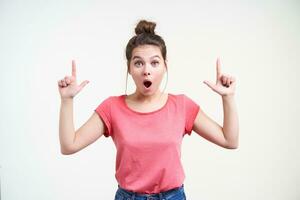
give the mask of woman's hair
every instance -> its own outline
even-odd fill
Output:
[[[165,63],[166,59],[166,56],[167,52],[165,43],[161,36],[157,35],[155,32],[156,23],[144,20],[140,20],[136,26],[135,31],[136,35],[131,38],[128,42],[126,48],[127,69],[126,83],[126,87],[125,94],[127,90],[127,82],[130,63],[132,56],[133,49],[139,46],[144,45],[153,45],[158,46],[160,50],[164,60]],[[167,74],[167,79],[168,77],[168,72]]]

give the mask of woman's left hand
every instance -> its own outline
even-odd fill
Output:
[[[216,64],[217,77],[216,78],[216,84],[214,84],[208,81],[204,81],[204,83],[208,86],[214,91],[221,95],[222,96],[233,96],[235,92],[236,80],[233,76],[225,75],[221,73],[220,60],[218,57]]]

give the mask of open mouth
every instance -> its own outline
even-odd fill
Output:
[[[150,81],[144,81],[143,83],[146,88],[149,88],[152,84],[152,82]]]

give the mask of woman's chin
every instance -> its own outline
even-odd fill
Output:
[[[148,87],[143,86],[142,90],[140,91],[142,94],[147,96],[152,95],[156,92],[154,88],[151,86],[147,88]]]

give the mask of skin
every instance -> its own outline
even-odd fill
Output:
[[[224,120],[223,121],[223,127],[221,126],[204,113],[203,109],[200,109],[194,122],[193,129],[196,133],[210,141],[222,147],[229,149],[234,149],[238,148],[239,126],[237,110],[234,97],[236,85],[236,79],[233,77],[228,75],[222,74],[221,70],[220,59],[218,58],[216,62],[216,83],[214,84],[208,80],[203,82],[215,92],[221,96],[223,105]]]
[[[167,63],[163,58],[159,48],[152,45],[144,45],[135,48],[132,54],[132,58],[130,62],[129,71],[136,85],[136,89],[133,94],[126,96],[126,102],[131,109],[141,112],[149,112],[157,109],[163,106],[167,100],[167,94],[163,94],[160,90],[159,87],[167,68]],[[61,148],[61,153],[65,155],[74,154],[94,142],[103,135],[105,128],[104,121],[94,112],[90,117],[80,128],[75,131],[73,121],[73,99],[86,85],[90,81],[86,80],[78,84],[76,78],[76,67],[74,59],[72,62],[72,75],[58,81],[58,88],[61,98],[61,103],[59,125],[59,136]],[[200,108],[193,125],[193,131],[215,144],[228,149],[234,149],[238,148],[239,125],[237,111],[234,98],[236,83],[235,78],[221,73],[220,59],[217,59],[216,66],[217,75],[215,84],[208,81],[202,82],[222,97],[224,116],[223,127],[206,115],[204,111]],[[143,82],[146,79],[152,80],[152,86],[148,89],[145,88]]]
[[[149,112],[162,107],[167,100],[167,94],[164,94],[161,92],[159,87],[166,71],[167,67],[167,62],[164,60],[159,47],[152,45],[142,45],[134,49],[132,53],[132,58],[130,62],[129,69],[129,73],[134,81],[136,86],[136,89],[134,93],[126,97],[126,102],[128,106],[137,111],[142,112]],[[145,80],[149,80],[153,83],[148,89],[144,86],[143,81]]]

